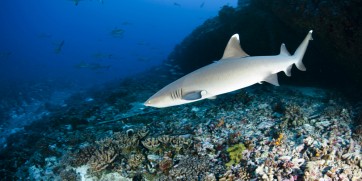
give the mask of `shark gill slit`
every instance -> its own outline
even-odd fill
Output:
[[[182,97],[182,89],[180,89],[176,92],[178,92],[178,98],[181,99]]]
[[[171,96],[172,100],[176,99],[174,97],[174,92],[171,92]]]
[[[173,100],[181,99],[182,95],[182,89],[179,89],[175,90],[175,91],[171,93],[171,96]]]

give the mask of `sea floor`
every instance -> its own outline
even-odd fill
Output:
[[[186,105],[160,109],[144,107],[143,102],[169,80],[165,78],[158,82],[153,82],[149,79],[129,79],[92,90],[86,93],[74,94],[62,104],[47,111],[39,120],[27,125],[7,137],[6,146],[1,149],[0,176],[5,180],[186,180],[350,180],[362,180],[362,157],[361,153],[362,137],[362,126],[357,124],[362,118],[362,105],[348,102],[342,95],[335,91],[312,87],[257,85],[238,91],[220,96],[215,100],[205,100]]]

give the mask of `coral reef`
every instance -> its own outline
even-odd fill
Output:
[[[358,119],[359,112],[337,94],[321,89],[309,89],[285,86],[278,88],[263,85],[245,89],[243,93],[226,95],[216,100],[188,105],[181,109],[172,108],[131,118],[134,119],[149,120],[142,123],[136,121],[132,124],[126,120],[99,124],[90,121],[87,126],[74,128],[65,125],[46,133],[47,137],[38,140],[35,145],[38,150],[32,154],[28,162],[24,162],[17,171],[17,178],[21,180],[28,178],[48,180],[53,178],[70,180],[85,179],[99,180],[109,178],[161,180],[192,180],[196,178],[203,180],[250,180],[254,179],[267,180],[313,180],[318,178],[331,179],[352,179],[357,180],[361,178],[361,150],[362,137],[357,135],[359,127],[352,129],[353,119]],[[248,101],[236,101],[234,96],[247,95]]]
[[[141,154],[134,154],[130,155],[130,156],[127,163],[128,163],[129,166],[133,169],[137,169],[142,163],[145,159],[143,155]]]
[[[102,147],[96,150],[96,151],[91,158],[90,157],[89,163],[93,172],[97,172],[101,171],[105,169],[114,162],[118,155],[118,154],[114,148],[115,147],[108,147],[100,146]]]
[[[160,143],[157,138],[148,138],[144,141],[142,141],[143,146],[144,146],[151,151],[155,152],[159,149]]]

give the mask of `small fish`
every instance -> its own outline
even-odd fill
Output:
[[[64,45],[64,40],[61,41],[61,42],[57,44],[55,49],[54,50],[55,53],[58,54],[60,53]]]
[[[200,4],[200,8],[203,8],[205,4],[205,2],[202,2],[202,4]]]
[[[305,71],[306,69],[302,61],[310,40],[312,40],[312,29],[304,39],[293,55],[288,52],[284,44],[281,45],[280,54],[272,56],[250,56],[243,51],[240,46],[238,34],[233,35],[230,39],[225,49],[223,56],[220,60],[192,72],[171,83],[160,90],[146,101],[144,105],[159,108],[161,108],[185,104],[206,99],[213,99],[218,95],[230,92],[250,86],[257,83],[267,82],[276,86],[279,86],[277,74],[279,72],[284,71],[287,76],[291,76],[291,69],[294,64],[300,71]]]
[[[179,3],[175,2],[174,1],[173,5],[178,7],[182,7],[181,6]]]
[[[77,6],[78,6],[78,5],[81,0],[70,0],[73,1],[74,5]]]
[[[125,21],[121,23],[123,26],[128,26],[133,24],[127,21]]]
[[[119,28],[115,28],[111,31],[111,35],[116,38],[122,38],[124,33],[124,30]]]

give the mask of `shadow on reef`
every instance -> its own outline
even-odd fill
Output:
[[[227,42],[233,33],[239,33],[241,46],[251,56],[279,54],[279,50],[281,43],[285,43],[289,51],[293,53],[307,32],[312,29],[314,30],[313,36],[315,40],[310,43],[303,61],[307,68],[307,72],[293,71],[292,77],[280,76],[281,82],[285,82],[291,84],[321,86],[325,86],[339,89],[347,93],[351,98],[362,98],[362,62],[359,60],[362,55],[360,48],[362,44],[361,16],[362,8],[361,1],[351,0],[344,1],[306,0],[299,1],[291,0],[274,1],[264,0],[250,0],[250,4],[246,6],[242,6],[244,1],[239,1],[240,6],[236,8],[225,6],[221,9],[217,17],[208,20],[202,25],[193,31],[182,43],[178,45],[170,55],[167,62],[180,66],[185,72],[189,72],[220,59]]]

